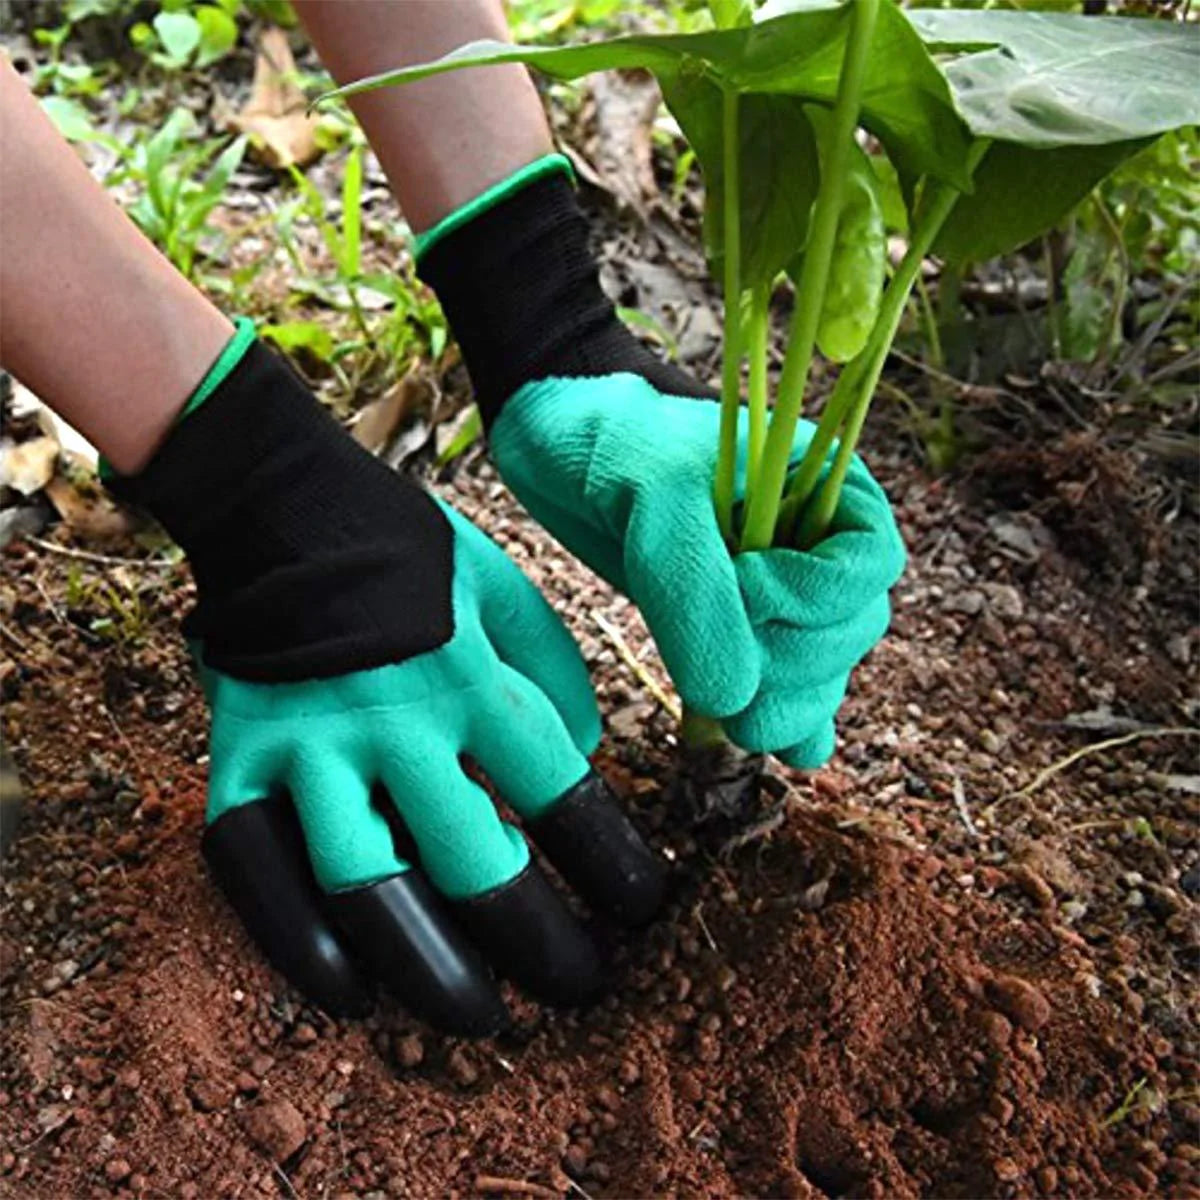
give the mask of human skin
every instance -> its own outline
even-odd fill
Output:
[[[189,397],[232,334],[232,324],[160,254],[111,199],[52,125],[7,59],[0,58],[0,362],[95,444],[119,473],[137,473],[151,458]],[[502,66],[361,96],[352,102],[413,229],[420,231],[552,148],[539,96],[522,66]],[[438,56],[469,39],[508,37],[499,0],[302,0],[295,7],[324,62],[339,81]]]
[[[348,100],[378,157],[410,226],[418,233],[553,148],[543,107],[526,69],[519,65],[502,65],[435,77],[401,88],[381,89]],[[339,84],[391,69],[440,57],[463,43],[480,39],[509,40],[506,21],[500,0],[298,0],[293,6],[322,60]]]
[[[149,461],[189,396],[232,335],[232,325],[138,230],[107,194],[44,113],[8,60],[0,55],[0,362],[48,405],[88,437],[121,474],[137,472]]]

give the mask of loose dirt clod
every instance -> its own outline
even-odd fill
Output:
[[[286,1100],[277,1100],[249,1107],[241,1116],[241,1124],[251,1141],[275,1162],[283,1162],[292,1156],[302,1145],[306,1136],[304,1119],[292,1103]]]

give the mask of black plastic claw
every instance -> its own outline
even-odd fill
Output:
[[[603,992],[606,981],[603,965],[593,942],[537,865],[532,861],[513,880],[480,896],[453,902],[454,913],[475,942],[501,972],[537,998],[568,1008],[592,1003]]]
[[[200,846],[211,874],[254,940],[279,971],[317,1005],[335,1016],[363,1016],[372,1008],[372,992],[337,937],[323,908],[325,899],[311,870],[299,821],[289,800],[282,795],[244,804],[225,813],[206,829]]]
[[[600,775],[592,771],[558,800],[542,816],[526,825],[531,836],[565,879],[595,911],[602,912],[629,926],[637,926],[649,922],[659,910],[666,895],[667,869],[665,862],[650,850],[622,810],[612,790]]]
[[[364,964],[412,1011],[447,1033],[478,1037],[494,1035],[509,1024],[508,1013],[484,959],[453,921],[445,902],[415,869],[364,887],[335,893],[326,897],[330,912]]]

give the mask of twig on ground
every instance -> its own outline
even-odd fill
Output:
[[[981,837],[981,833],[975,824],[968,809],[964,786],[959,774],[955,772],[953,776],[953,798],[956,810],[962,822],[970,836],[977,839]]]
[[[25,653],[29,653],[29,646],[13,631],[4,623],[0,621],[0,635],[11,641],[15,647]]]
[[[569,1187],[585,1200],[593,1200],[589,1193],[579,1184],[575,1180],[568,1178],[568,1183]]]
[[[178,563],[162,559],[142,559],[105,555],[61,545],[29,534],[24,540],[46,551],[98,565],[114,567],[118,566],[147,569],[173,569]]]
[[[1034,793],[1052,778],[1084,757],[1100,751],[1113,748],[1147,737],[1200,736],[1200,728],[1174,727],[1152,727],[1134,731],[1085,746],[1074,751],[1042,770],[1029,784],[1005,797],[989,807],[989,811],[1005,800],[1025,797]]]
[[[272,1163],[272,1169],[276,1176],[280,1181],[287,1195],[293,1200],[299,1200],[296,1192],[288,1176],[278,1164]]]
[[[49,611],[59,625],[65,625],[66,623],[63,613],[57,606],[44,585],[40,577],[34,577],[33,581],[35,587],[41,596]]]
[[[682,720],[682,708],[678,701],[671,697],[636,656],[618,629],[599,612],[594,612],[593,617],[598,627],[611,644],[627,667],[631,670],[643,686],[663,709],[676,721]]]
[[[719,948],[703,916],[703,907],[702,903],[697,903],[693,910],[693,913],[708,945],[715,952],[719,952]]]
[[[537,1200],[561,1200],[561,1192],[537,1183],[497,1176],[481,1174],[476,1176],[474,1183],[477,1192],[497,1192],[503,1194],[533,1197]]]

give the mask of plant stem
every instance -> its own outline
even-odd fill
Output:
[[[702,749],[725,744],[727,740],[719,721],[714,718],[701,715],[685,707],[680,725],[680,736],[685,745],[693,749]]]
[[[756,489],[767,429],[767,381],[770,284],[765,284],[753,290],[747,327],[747,351],[749,363],[748,380],[748,450],[746,480],[746,502]]]
[[[723,93],[723,160],[724,314],[724,346],[718,458],[714,483],[714,503],[719,526],[727,542],[734,540],[733,509],[737,452],[737,431],[740,402],[741,360],[740,205],[740,174],[738,124],[738,92],[728,87]]]
[[[1106,368],[1113,350],[1120,342],[1123,316],[1131,270],[1130,259],[1121,229],[1097,186],[1092,193],[1093,203],[1110,239],[1111,247],[1118,260],[1118,275],[1114,285],[1114,293],[1109,326],[1098,358],[1092,369],[1098,376]],[[1107,262],[1106,269],[1101,275],[1107,274]]]
[[[811,363],[816,332],[820,317],[860,104],[860,97],[880,0],[856,0],[853,7],[834,110],[822,163],[822,178],[814,208],[809,243],[804,256],[781,378],[756,487],[747,509],[741,544],[743,550],[764,550],[771,545]]]
[[[878,381],[923,262],[961,193],[947,184],[939,183],[915,231],[907,251],[886,289],[877,319],[866,348],[852,366],[864,361],[856,380],[857,393],[845,421],[833,465],[817,496],[803,511],[797,541],[801,548],[809,548],[823,537],[835,512],[844,480]],[[991,143],[981,138],[972,145],[968,158],[968,171],[973,173]]]
[[[861,376],[865,363],[865,351],[843,367],[831,395],[819,420],[815,433],[797,470],[791,479],[787,492],[781,505],[777,526],[778,544],[790,544],[792,530],[799,514],[814,492],[829,452],[859,392],[857,381]]]

